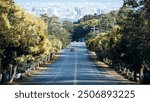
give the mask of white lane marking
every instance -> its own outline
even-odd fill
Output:
[[[77,85],[77,49],[75,49],[75,62],[74,75],[74,83],[72,84]]]
[[[59,69],[59,70],[55,76],[51,81],[47,82],[47,84],[49,84],[55,81],[59,75],[61,71],[63,66],[66,62],[68,60],[65,60],[69,57],[67,55],[66,57]]]

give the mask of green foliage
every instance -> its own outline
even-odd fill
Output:
[[[100,16],[100,22],[101,22],[99,26],[106,33],[104,34],[101,33],[95,37],[87,40],[86,44],[89,49],[96,52],[99,58],[99,59],[103,60],[103,58],[107,58],[111,60],[113,65],[122,65],[122,66],[134,71],[134,73],[140,72],[141,68],[149,68],[150,66],[150,45],[149,40],[150,42],[150,35],[149,37],[150,31],[150,12],[149,14],[150,8],[150,1],[148,0],[142,1],[144,0],[125,0],[124,4],[117,13],[115,12],[112,14],[115,16],[106,16],[109,15],[113,15],[109,13]],[[110,24],[112,26],[106,26]]]
[[[65,28],[65,30],[71,34],[72,34],[74,30],[73,29],[74,25],[73,22],[68,21],[64,21],[63,24],[63,28]]]
[[[116,21],[117,12],[116,11],[112,11],[112,12],[106,14],[96,15],[96,14],[92,16],[93,15],[87,15],[80,19],[79,22],[75,23],[74,26],[74,30],[72,38],[73,40],[77,40],[81,38],[85,38],[88,34],[88,36],[91,34],[95,35],[96,34],[97,36],[97,33],[102,32],[109,32],[113,27],[116,23],[117,19]]]
[[[58,39],[59,40],[60,40],[62,45],[63,46],[59,45],[64,48],[65,47],[70,43],[70,35],[69,31],[66,30],[68,29],[63,28],[63,26],[60,22],[58,17],[54,16],[50,17],[47,16],[49,15],[44,14],[40,16],[43,18],[41,19],[45,19],[43,20],[47,23],[48,27],[48,31],[49,37],[54,36],[56,39],[56,43]]]
[[[47,56],[52,52],[60,50],[62,47],[61,43],[60,42],[57,38],[51,40],[49,37],[48,27],[46,23],[40,18],[34,16],[27,13],[17,5],[12,2],[12,0],[1,0],[0,3],[0,50],[1,68],[2,66],[3,75],[7,75],[5,74],[8,73],[9,67],[10,64],[14,66],[21,66],[23,67],[25,71],[27,67],[23,66],[28,64],[30,65],[33,63],[38,61],[46,56]]]

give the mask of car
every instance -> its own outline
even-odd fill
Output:
[[[76,50],[73,48],[72,47],[70,51],[73,52]]]

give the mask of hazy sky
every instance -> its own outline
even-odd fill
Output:
[[[67,7],[71,8],[73,6],[81,7],[82,10],[83,8],[84,13],[81,15],[84,16],[86,14],[93,14],[93,12],[97,11],[98,8],[102,10],[101,11],[109,12],[111,10],[115,10],[120,8],[123,4],[123,0],[14,0],[15,2],[25,8],[28,7],[36,7],[41,9],[42,8],[46,8],[48,5],[48,8],[50,4],[54,6],[54,5],[58,6],[59,9],[64,9],[65,7],[69,10]],[[54,14],[58,15],[59,17],[68,17],[68,14],[72,13],[73,12],[74,14],[74,11],[69,11],[58,14],[60,10],[54,10]],[[73,16],[75,15],[71,15],[69,16],[72,20],[73,17],[73,20],[76,16],[77,15]],[[56,9],[55,7],[54,9]],[[41,3],[43,4],[40,4]],[[67,16],[66,15],[67,13]]]
[[[84,2],[88,3],[86,2],[91,3],[110,3],[114,4],[114,3],[119,5],[122,4],[123,0],[13,0],[16,2],[32,2],[30,1],[37,2],[53,2],[58,3],[56,2],[60,3],[64,3],[68,2],[73,3],[86,3]]]

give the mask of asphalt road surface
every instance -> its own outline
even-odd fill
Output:
[[[113,71],[106,68],[99,68],[93,63],[89,57],[87,50],[85,46],[85,43],[77,42],[73,42],[72,44],[62,51],[58,60],[52,64],[48,66],[48,70],[45,71],[40,73],[41,74],[36,74],[31,77],[27,80],[25,80],[19,84],[32,85],[107,85],[130,84],[134,84],[126,79],[125,79]],[[75,51],[71,51],[70,49],[74,47]]]

